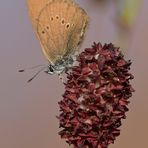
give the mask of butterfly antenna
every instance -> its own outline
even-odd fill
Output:
[[[43,71],[46,67],[41,68],[35,75],[34,75],[27,81],[28,83],[32,81],[39,73]]]
[[[31,70],[39,67],[43,67],[44,66],[45,68],[45,65],[38,65],[24,69],[21,69],[17,71],[20,72],[25,72],[27,70]]]

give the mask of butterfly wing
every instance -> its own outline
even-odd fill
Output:
[[[77,5],[75,8],[75,12],[71,21],[70,25],[72,26],[71,30],[71,34],[70,32],[68,37],[67,44],[67,48],[65,49],[69,49],[66,52],[65,56],[67,57],[70,53],[73,54],[77,51],[78,47],[82,42],[84,37],[84,33],[85,33],[87,26],[88,28],[88,23],[89,19],[88,16],[84,10]]]
[[[30,7],[31,12],[30,14],[33,24],[34,27],[41,44],[43,52],[46,57],[50,62],[54,64],[56,61],[61,59],[62,58],[67,56],[75,50],[80,42],[82,41],[82,38],[84,34],[85,29],[88,23],[88,17],[84,10],[82,9],[76,4],[71,0],[40,0],[40,2],[37,0],[39,4],[41,1],[41,5],[36,3],[36,6],[32,7]],[[34,11],[35,7],[37,9]],[[33,5],[33,3],[31,4],[29,5]]]
[[[50,2],[52,0],[27,0],[27,3],[29,15],[32,22],[33,27],[36,32],[37,24],[37,19],[39,15],[39,14],[43,8],[44,8],[46,4]]]

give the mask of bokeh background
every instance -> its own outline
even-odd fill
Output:
[[[31,24],[29,19],[25,0],[6,0],[0,2],[0,148],[67,148],[69,147],[57,134],[59,130],[58,125],[58,121],[56,117],[59,114],[58,101],[62,99],[61,95],[64,93],[64,86],[55,74],[55,76],[50,76],[42,72],[35,80],[28,84],[26,81],[36,72],[36,70],[28,71],[24,73],[18,73],[19,69],[40,64],[47,64],[47,62],[42,54],[40,45],[32,30]],[[135,78],[132,83],[136,91],[130,100],[129,111],[127,114],[127,119],[122,121],[121,134],[110,148],[144,148],[148,147],[148,77],[148,12],[147,8],[148,4],[147,0],[140,1],[138,10],[135,14],[136,16],[130,24],[122,20],[121,9],[116,9],[118,0],[107,0],[103,1],[95,0],[76,0],[87,12],[90,17],[90,25],[86,35],[84,43],[81,48],[90,47],[94,41],[103,43],[108,42],[106,43],[112,42],[123,49],[127,59],[132,59],[133,62],[131,72],[134,74]]]

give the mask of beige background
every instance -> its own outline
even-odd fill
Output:
[[[32,82],[28,84],[26,82],[37,70],[29,71],[23,74],[17,72],[19,68],[29,67],[34,65],[47,63],[42,53],[38,42],[32,31],[31,25],[28,17],[25,0],[4,0],[0,2],[0,148],[67,148],[69,147],[64,140],[61,140],[57,133],[59,131],[58,126],[58,121],[55,116],[58,115],[58,111],[59,109],[57,103],[62,98],[61,96],[64,91],[63,85],[57,78],[57,76],[50,76],[42,73]],[[133,27],[134,33],[127,52],[127,56],[132,59],[133,63],[131,72],[134,74],[135,78],[132,83],[136,91],[131,99],[130,97],[131,102],[129,106],[130,110],[127,114],[127,119],[122,122],[121,134],[110,148],[144,148],[148,147],[148,67],[148,8],[147,10],[148,0],[143,0],[142,7],[137,17],[136,23]],[[116,26],[114,20],[114,9],[112,4],[100,7],[96,0],[77,0],[81,6],[85,8],[91,18],[90,26],[82,48],[86,47],[90,47],[93,41],[101,41],[102,43],[107,42],[107,43],[112,42],[118,44],[118,37],[116,34]]]

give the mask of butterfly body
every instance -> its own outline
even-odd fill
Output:
[[[64,71],[68,68],[72,66],[78,52],[78,48],[81,43],[82,43],[85,31],[87,27],[88,23],[88,17],[85,11],[81,8],[72,0],[28,0],[28,8],[33,27],[42,47],[42,50],[49,63],[48,69],[50,74],[55,73],[60,73]],[[52,66],[52,70],[51,72],[51,68]]]

